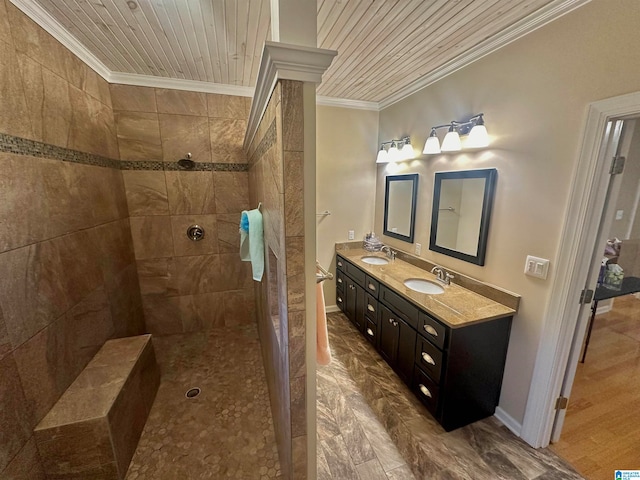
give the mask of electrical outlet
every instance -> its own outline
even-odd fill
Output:
[[[348,233],[348,240],[354,240],[355,236],[355,234],[354,230],[349,230]]]
[[[524,274],[543,279],[547,278],[548,271],[550,260],[532,256],[528,255],[526,259]]]
[[[421,245],[420,243],[416,243],[415,246],[415,253],[416,255],[420,255],[421,253]]]
[[[622,210],[617,210],[616,212],[615,219],[617,220],[621,220],[623,219],[624,211]]]

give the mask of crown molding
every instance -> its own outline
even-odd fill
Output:
[[[331,50],[267,41],[264,46],[253,99],[243,146],[247,150],[257,131],[260,122],[265,111],[272,92],[278,80],[292,80],[319,84],[322,80],[322,76],[338,52]]]
[[[383,99],[379,104],[381,110],[397,103],[420,90],[438,81],[487,55],[488,55],[568,13],[590,2],[592,0],[555,0],[539,10],[515,23],[495,36],[488,39],[430,73],[413,82],[401,90]]]
[[[118,84],[157,88],[162,88],[229,95],[252,97],[254,93],[254,89],[250,87],[231,85],[200,81],[135,74],[111,72],[108,78],[109,83]]]
[[[8,0],[14,5],[78,57],[103,78],[108,81],[111,72],[107,66],[92,53],[80,42],[60,23],[50,14],[36,2],[32,0]]]
[[[316,105],[347,108],[376,111],[380,111],[380,104],[377,102],[364,101],[330,97],[324,96],[316,96]]]

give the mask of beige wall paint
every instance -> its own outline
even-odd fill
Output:
[[[378,112],[335,107],[317,106],[316,203],[317,212],[331,211],[331,216],[317,216],[317,258],[325,268],[335,271],[335,243],[348,240],[348,230],[355,230],[355,240],[362,240],[364,236],[373,226],[375,191],[376,160],[378,136]],[[335,279],[324,283],[324,293],[327,306],[335,306]]]
[[[640,3],[633,0],[595,0],[585,6],[382,111],[380,115],[380,140],[409,134],[416,149],[422,148],[431,126],[483,111],[492,141],[491,147],[482,152],[424,157],[395,167],[394,173],[420,173],[420,182],[415,241],[423,244],[422,257],[446,267],[521,294],[521,307],[514,321],[503,386],[500,407],[518,423],[523,419],[532,373],[555,272],[554,267],[572,179],[588,105],[595,101],[640,90],[640,51],[619,46],[635,44],[639,39]],[[469,264],[428,250],[433,175],[437,171],[490,167],[498,168],[498,178],[485,267]],[[552,260],[547,281],[525,276],[522,271],[527,253]],[[381,165],[378,169],[376,200],[376,230],[381,229],[384,194],[384,177],[390,169]],[[412,245],[385,237],[383,241],[403,250],[414,250]]]

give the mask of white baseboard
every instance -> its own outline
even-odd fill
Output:
[[[596,309],[596,315],[600,315],[608,312],[612,310],[613,306],[613,302],[610,302],[610,303],[600,306]]]
[[[341,311],[337,305],[329,305],[331,306],[326,306],[325,310],[327,314],[328,313],[333,313]]]
[[[517,436],[521,437],[522,425],[518,422],[512,417],[504,411],[501,407],[497,407],[494,416],[510,430]]]

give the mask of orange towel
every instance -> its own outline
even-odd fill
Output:
[[[329,345],[326,315],[325,305],[322,282],[321,282],[316,285],[317,293],[316,301],[317,307],[317,363],[320,365],[328,365],[331,361],[331,353]]]

